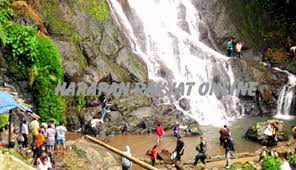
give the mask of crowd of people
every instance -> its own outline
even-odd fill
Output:
[[[235,151],[234,146],[233,139],[229,128],[226,125],[222,128],[221,128],[219,132],[220,136],[220,145],[224,148],[225,152],[226,163],[225,167],[230,169],[230,159],[232,155],[233,157],[233,152]],[[184,155],[185,144],[180,133],[180,128],[181,130],[179,123],[176,123],[173,127],[172,132],[172,136],[176,137],[177,139],[176,146],[171,155],[170,159],[176,163],[179,162],[180,164],[182,155]],[[162,139],[165,133],[164,128],[160,125],[162,124],[157,124],[156,128],[155,126],[156,143],[151,150],[150,153],[151,162],[152,166],[155,166],[157,160],[160,159],[159,153],[158,149],[162,142]],[[200,142],[196,147],[196,151],[198,152],[194,159],[193,166],[196,166],[199,161],[201,161],[205,166],[206,167],[207,166],[206,162],[207,156],[207,143],[204,136],[200,136]],[[128,170],[132,167],[131,161],[123,157],[122,158],[122,169],[124,170]],[[129,155],[131,155],[130,149],[127,145],[124,152],[128,154]]]
[[[34,166],[35,164],[39,170],[48,170],[53,169],[54,162],[53,158],[55,154],[66,154],[66,139],[65,135],[67,131],[66,126],[65,128],[64,122],[60,122],[57,128],[53,120],[48,121],[48,123],[42,122],[41,125],[37,118],[33,118],[35,119],[28,124],[27,120],[23,120],[19,127],[15,128],[11,127],[11,138],[7,145],[10,148],[22,150],[28,156],[32,151],[33,153]],[[4,129],[0,129],[0,143],[4,146],[2,139],[2,136],[8,136],[9,128],[7,124]]]
[[[226,49],[227,51],[227,56],[230,57],[236,57],[241,58],[242,54],[243,42],[239,41],[238,43],[236,39],[237,38],[232,37],[227,43]]]
[[[226,159],[225,168],[231,168],[231,163],[230,161],[232,156],[235,151],[234,140],[231,132],[227,125],[223,125],[225,126],[218,131],[220,135],[219,140],[220,146],[224,148],[225,154],[225,161]],[[180,132],[180,126],[177,122],[173,127],[172,132],[172,136],[176,137],[177,141],[176,146],[174,150],[171,154],[171,160],[176,162],[181,161],[181,158],[184,153],[185,144],[182,139]],[[156,139],[156,143],[153,147],[150,153],[151,162],[152,166],[155,166],[156,162],[160,157],[158,151],[159,146],[161,145],[162,139],[165,133],[164,129],[161,124],[157,124],[155,131]],[[207,168],[207,143],[204,136],[200,136],[200,143],[196,147],[197,154],[194,159],[193,166],[197,165],[199,161]],[[279,132],[278,123],[276,122],[268,125],[264,131],[264,133],[267,137],[268,141],[267,145],[271,147],[275,146],[277,144]],[[123,159],[123,170],[129,170],[131,167],[131,161],[127,159]],[[296,139],[296,126],[292,126],[291,129],[295,139]],[[124,149],[126,153],[127,151],[129,155],[131,155],[129,146],[128,149]],[[125,162],[129,161],[129,163]]]

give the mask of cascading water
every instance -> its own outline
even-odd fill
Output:
[[[197,10],[193,5],[190,0],[108,0],[112,16],[115,21],[128,40],[133,51],[145,61],[148,67],[149,79],[154,81],[195,82],[197,86],[204,82],[222,82],[228,86],[235,81],[231,68],[228,64],[228,58],[211,49],[203,43],[199,41],[199,32],[198,27],[202,20]],[[215,94],[211,95],[201,96],[198,92],[198,88],[195,87],[190,96],[186,98],[190,103],[190,110],[183,110],[179,106],[180,97],[170,98],[170,102],[175,104],[177,108],[181,110],[188,116],[203,124],[219,125],[223,124],[232,117],[239,114],[236,108],[239,100],[235,97],[216,96]]]
[[[294,106],[295,107],[296,103],[296,99],[295,95],[296,91],[296,76],[289,73],[285,71],[288,75],[289,80],[287,85],[284,86],[280,93],[279,98],[277,104],[277,113],[275,117],[277,118],[284,119],[289,119],[293,117],[290,115],[295,115],[296,108],[293,108],[292,109],[293,103],[293,102],[295,103]],[[277,70],[279,70],[278,68]]]

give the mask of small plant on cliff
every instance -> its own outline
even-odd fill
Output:
[[[105,21],[109,16],[109,12],[108,5],[106,1],[107,0],[92,0],[92,7],[93,5],[92,12],[93,14],[96,18],[97,19],[102,22],[103,21]]]
[[[295,154],[291,156],[289,160],[290,165],[294,168],[296,168],[296,154]]]
[[[271,156],[269,156],[264,159],[262,167],[263,167],[263,170],[280,170],[280,169],[282,162],[279,158],[275,158]]]

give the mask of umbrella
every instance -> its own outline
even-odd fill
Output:
[[[32,112],[32,110],[24,104],[17,102],[15,98],[10,94],[6,92],[0,91],[0,114],[4,114],[9,112],[11,110],[18,107],[19,108],[23,110],[25,110],[31,112]]]

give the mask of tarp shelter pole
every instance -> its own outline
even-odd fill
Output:
[[[11,135],[12,123],[12,110],[10,110],[9,113],[9,129],[8,142],[8,146],[10,146],[11,139],[12,133]]]

